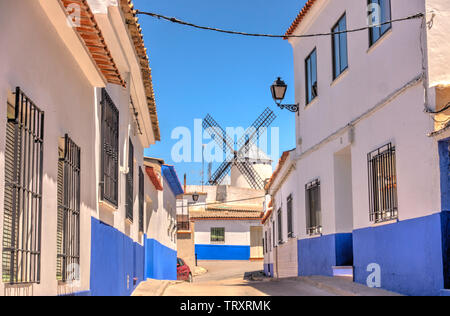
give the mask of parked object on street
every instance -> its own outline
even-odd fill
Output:
[[[181,258],[177,258],[177,279],[182,281],[186,281],[190,283],[194,282],[193,281],[193,276],[190,268]]]

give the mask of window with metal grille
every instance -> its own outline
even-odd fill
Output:
[[[289,195],[288,199],[287,197],[287,214],[288,236],[289,238],[293,238],[294,237],[293,224],[293,215],[292,204],[293,202],[292,195]]]
[[[72,140],[67,134],[62,139],[59,148],[58,175],[57,183],[58,191],[57,237],[57,280],[65,282],[70,281],[79,280],[80,252],[80,166],[81,150]]]
[[[101,120],[101,178],[100,189],[101,199],[110,203],[117,208],[118,204],[118,163],[119,151],[118,147],[119,137],[119,112],[105,89],[102,90],[101,113],[102,122]]]
[[[282,228],[283,230],[282,223],[282,212],[281,207],[278,211],[278,218],[277,222],[278,226],[278,242],[280,245],[283,241],[282,232],[283,234]]]
[[[318,86],[317,75],[317,52],[315,48],[310,55],[306,58],[305,63],[306,85],[306,104],[311,103],[318,95],[318,89],[317,84]]]
[[[381,222],[391,220],[398,218],[397,193],[396,170],[396,154],[395,147],[390,143],[368,154],[368,170],[369,192],[370,214],[370,221],[375,222]]]
[[[392,28],[392,23],[382,24],[391,20],[391,0],[368,0],[368,5],[377,5],[380,10],[379,23],[381,24],[378,26],[374,26],[369,29],[369,36],[370,46],[376,43],[386,32]]]
[[[306,200],[307,230],[307,235],[313,235],[322,234],[321,204],[320,187],[320,183],[319,179],[309,183],[305,187],[306,196]]]
[[[2,281],[13,284],[40,283],[42,199],[43,158],[44,122],[44,113],[22,92],[20,88],[16,88],[13,105],[8,103],[7,116],[5,158],[5,187],[2,268]]]
[[[275,221],[272,222],[273,239],[273,247],[275,248],[277,247],[276,238],[276,230]]]
[[[264,241],[264,245],[265,253],[268,253],[268,247],[269,249],[268,244],[268,233],[266,230],[265,235],[265,237],[263,241]]]
[[[335,79],[348,68],[347,38],[347,33],[341,33],[347,31],[346,20],[346,14],[344,14],[332,29],[332,33],[335,33],[332,35],[333,63],[333,79]]]
[[[126,176],[126,218],[131,221],[133,221],[133,216],[134,194],[134,147],[130,139],[129,141],[129,145],[128,166],[128,172]]]
[[[217,242],[221,243],[225,242],[225,228],[211,228],[211,242]]]
[[[144,232],[144,174],[141,167],[140,169],[139,167],[139,230],[140,232]]]

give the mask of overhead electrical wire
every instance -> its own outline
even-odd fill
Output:
[[[403,18],[395,19],[371,26],[367,26],[349,30],[336,32],[322,33],[311,34],[295,35],[278,35],[270,34],[250,33],[227,30],[212,27],[202,26],[180,20],[179,19],[158,14],[155,13],[136,10],[136,14],[145,15],[160,19],[163,19],[173,23],[179,24],[195,28],[229,34],[236,35],[255,37],[282,38],[305,38],[325,36],[330,36],[338,34],[349,33],[357,32],[367,30],[374,27],[379,27],[383,25],[422,18],[425,16],[424,13],[419,13]]]

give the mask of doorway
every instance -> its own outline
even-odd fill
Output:
[[[250,228],[250,259],[252,260],[259,259],[263,259],[264,257],[262,239],[263,241],[263,228],[260,226],[253,226],[251,227]]]

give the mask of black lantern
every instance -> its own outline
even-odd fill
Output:
[[[287,89],[287,86],[285,82],[279,77],[278,78],[273,84],[272,83],[271,90],[272,96],[276,104],[282,109],[286,108],[287,109],[292,112],[299,112],[299,104],[281,104],[282,100],[284,100]]]
[[[281,102],[285,97],[285,95],[287,90],[287,86],[283,80],[279,77],[278,78],[273,84],[271,87],[272,96],[275,101],[277,102]]]
[[[199,198],[199,194],[195,193],[192,195],[192,198],[195,203],[196,202],[197,202]]]

